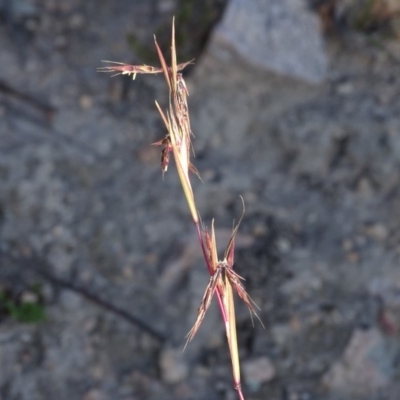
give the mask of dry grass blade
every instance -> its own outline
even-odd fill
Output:
[[[177,86],[177,59],[176,54],[175,33],[175,18],[173,18],[172,27],[171,49],[171,58],[172,78],[172,85],[173,89],[172,93],[175,93]]]
[[[154,35],[154,40],[156,48],[160,61],[162,68],[162,70],[164,73],[165,78],[169,87],[169,88],[170,93],[172,89],[171,87],[171,83],[170,78],[169,69],[167,65],[161,50],[159,47],[155,36]]]
[[[101,61],[104,62],[115,64],[115,65],[100,67],[96,70],[99,72],[118,72],[112,76],[123,75],[128,75],[132,74],[134,80],[137,74],[157,74],[162,72],[163,69],[145,65],[137,66],[118,62],[103,60]]]
[[[238,274],[233,270],[234,260],[234,256],[235,238],[244,215],[245,209],[244,199],[240,196],[242,202],[243,208],[242,214],[238,222],[234,228],[224,254],[224,260],[220,263],[224,268],[226,276],[230,283],[237,293],[240,298],[244,301],[248,308],[250,312],[251,317],[255,316],[260,322],[263,327],[264,326],[261,320],[256,311],[255,307],[260,310],[260,309],[257,305],[251,298],[246,291],[241,281],[246,280]]]
[[[238,392],[239,396],[243,397],[241,392],[240,365],[239,355],[237,341],[236,324],[236,320],[232,287],[228,279],[225,282],[224,295],[225,293],[224,300],[225,308],[227,312],[228,318],[226,326],[227,341],[228,341],[231,358],[232,366],[235,388]]]
[[[214,269],[214,272],[216,268],[218,263],[218,261],[217,248],[215,234],[214,224],[214,220],[212,220],[211,229],[211,235],[209,248],[210,254],[210,259]]]
[[[168,133],[163,138],[152,144],[164,146],[161,153],[161,167],[163,175],[167,171],[171,153],[173,154],[178,174],[182,187],[196,230],[206,264],[210,274],[210,279],[207,285],[197,313],[195,323],[187,335],[187,340],[185,346],[193,339],[205,317],[215,293],[217,298],[222,317],[225,325],[232,363],[233,375],[236,389],[240,400],[245,400],[241,389],[239,356],[236,333],[236,323],[233,290],[235,290],[248,307],[251,313],[259,319],[255,309],[256,305],[247,293],[242,282],[243,278],[233,270],[234,260],[235,238],[245,211],[243,198],[241,198],[243,205],[243,212],[238,223],[234,227],[225,251],[223,261],[218,260],[214,221],[212,221],[210,234],[201,223],[197,210],[189,174],[190,170],[199,176],[198,172],[190,160],[192,150],[191,139],[193,135],[191,130],[189,112],[187,100],[189,94],[181,71],[193,61],[177,64],[174,20],[173,22],[171,44],[171,67],[168,66],[155,37],[154,40],[161,66],[160,68],[145,65],[139,66],[109,61],[111,65],[97,69],[101,72],[116,72],[116,75],[133,75],[133,79],[139,74],[154,74],[163,73],[169,87],[169,102],[167,110],[163,111],[156,101],[156,105]]]
[[[201,324],[209,307],[212,297],[217,289],[224,301],[225,306],[225,310],[227,314],[227,323],[232,324],[226,302],[228,301],[230,308],[235,307],[230,302],[227,296],[229,291],[234,288],[238,295],[245,303],[249,309],[251,317],[254,314],[264,328],[264,326],[256,311],[255,307],[259,308],[246,291],[241,281],[243,278],[233,270],[233,254],[231,254],[234,248],[234,241],[237,230],[243,215],[234,229],[225,252],[226,257],[229,257],[230,261],[226,258],[222,261],[217,260],[216,242],[215,238],[214,219],[212,222],[211,235],[204,229],[204,235],[206,244],[206,248],[208,252],[208,261],[211,271],[211,277],[200,305],[195,323],[188,335],[188,342],[193,338]]]
[[[162,151],[161,154],[161,165],[162,173],[163,177],[168,168],[170,158],[170,154],[172,150],[171,140],[169,134],[167,134],[163,139],[157,142],[151,144],[154,145],[159,145],[164,146]]]
[[[221,276],[222,269],[217,269],[214,274],[210,278],[209,282],[207,286],[200,305],[195,323],[187,335],[187,341],[185,345],[185,349],[189,342],[193,339],[198,330],[200,326],[211,303],[212,298],[217,288],[218,282]]]
[[[97,72],[106,72],[104,73],[117,72],[112,77],[119,75],[132,75],[134,80],[137,74],[158,74],[164,72],[163,68],[156,67],[145,65],[133,65],[120,62],[106,60],[102,60],[102,62],[114,64],[115,65],[105,66],[97,68]],[[193,60],[183,63],[177,65],[177,71],[183,70],[187,65],[192,64],[194,60]],[[171,68],[166,67],[168,71],[171,71]]]
[[[203,181],[201,177],[199,172],[195,166],[190,162],[189,164],[189,168],[191,172],[195,174],[202,183]]]
[[[259,310],[261,309],[257,305],[251,298],[246,291],[243,285],[240,281],[245,279],[237,274],[231,267],[227,267],[225,270],[226,275],[229,281],[239,296],[249,309],[251,317],[255,316],[260,322],[263,327],[265,328],[263,323],[256,311],[255,306]],[[253,317],[252,320],[253,322]],[[254,326],[254,321],[253,324]]]
[[[213,296],[217,289],[220,298],[224,298],[225,294],[225,287],[223,276],[224,265],[218,263],[216,245],[214,223],[213,219],[211,227],[211,235],[203,226],[203,232],[205,240],[206,249],[208,253],[206,261],[211,276],[199,308],[198,309],[198,314],[195,322],[192,328],[187,335],[187,343],[192,340],[199,328],[203,320],[211,302]],[[225,308],[224,310],[224,318],[225,324],[228,318]]]
[[[156,106],[161,116],[168,132],[169,129],[169,124],[165,115],[158,103],[159,102],[155,101]]]
[[[229,265],[233,266],[234,262],[234,244],[235,238],[242,220],[244,216],[245,210],[245,206],[244,201],[242,196],[239,196],[242,202],[243,210],[242,209],[242,214],[239,220],[239,221],[234,228],[231,236],[225,251],[224,257],[227,261]]]

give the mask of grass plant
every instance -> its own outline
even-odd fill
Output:
[[[163,73],[168,86],[169,94],[169,103],[165,112],[156,100],[156,106],[165,125],[167,132],[164,138],[153,144],[163,146],[161,154],[161,167],[163,175],[167,171],[171,154],[174,158],[177,171],[196,231],[205,262],[210,275],[210,279],[201,302],[195,322],[187,337],[186,345],[193,339],[203,320],[213,297],[216,296],[221,314],[225,327],[232,365],[234,385],[240,400],[244,400],[240,374],[240,366],[236,330],[236,323],[233,292],[236,291],[239,297],[245,302],[251,313],[258,317],[255,309],[255,305],[247,293],[242,282],[245,280],[234,271],[234,261],[235,237],[244,213],[244,204],[243,200],[243,214],[238,223],[234,228],[222,260],[218,259],[214,225],[214,221],[212,221],[210,230],[205,227],[200,220],[190,179],[192,173],[199,176],[198,172],[191,162],[193,132],[191,130],[188,103],[187,104],[188,91],[181,71],[194,60],[177,64],[175,37],[175,29],[173,20],[171,43],[171,66],[168,66],[154,36],[154,40],[161,67],[154,67],[146,65],[133,65],[109,61],[110,65],[97,69],[101,72],[115,72],[115,75],[132,75],[133,79],[139,74],[156,74]]]

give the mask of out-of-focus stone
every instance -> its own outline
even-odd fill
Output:
[[[334,391],[349,395],[358,395],[363,396],[370,395],[389,385],[393,374],[393,361],[397,351],[396,346],[387,340],[378,329],[372,329],[367,331],[358,330],[354,332],[346,349],[341,360],[336,363],[323,377],[323,383],[330,389]]]
[[[183,381],[188,375],[188,367],[183,358],[183,354],[182,349],[165,348],[161,354],[160,359],[160,366],[161,374],[163,381],[169,384],[174,384]]]
[[[366,229],[366,235],[378,241],[384,241],[388,236],[388,230],[386,226],[380,223],[379,223],[368,226]]]
[[[71,29],[80,29],[84,27],[85,23],[85,18],[82,14],[76,13],[70,17],[68,22]]]
[[[275,378],[276,374],[276,370],[274,366],[270,360],[266,357],[261,357],[249,360],[243,363],[243,374],[247,384],[256,391],[262,383],[266,383],[270,381]]]
[[[82,95],[79,100],[79,104],[80,106],[83,110],[87,110],[91,108],[92,108],[93,104],[93,99],[91,96],[87,95]]]
[[[92,389],[90,390],[84,394],[83,399],[84,400],[104,400],[105,398],[103,393],[97,389]]]
[[[220,45],[227,45],[235,50],[248,62],[263,68],[271,69],[279,73],[296,77],[314,83],[320,82],[325,78],[327,71],[327,61],[319,21],[316,15],[309,11],[305,1],[277,0],[231,0],[227,8],[222,21],[216,30],[214,38],[219,50],[213,53],[222,57],[227,54],[220,50]]]

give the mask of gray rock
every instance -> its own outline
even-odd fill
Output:
[[[366,396],[375,393],[379,390],[388,387],[393,377],[393,361],[397,351],[395,343],[389,341],[376,329],[371,329],[366,331],[358,330],[354,332],[341,360],[334,365],[323,378],[324,384],[330,389],[336,392],[354,395]]]
[[[261,357],[245,361],[243,364],[243,374],[247,384],[253,389],[256,390],[264,383],[269,382],[275,378],[276,374],[276,369],[272,363],[266,356]]]
[[[160,359],[160,369],[163,381],[169,384],[173,384],[178,383],[186,379],[189,371],[188,366],[184,360],[184,354],[181,348],[177,349],[169,348],[165,348],[161,354]]]
[[[327,60],[324,49],[324,45],[318,19],[307,9],[306,2],[302,0],[231,0],[228,6],[222,21],[216,30],[215,38],[218,43],[227,45],[235,50],[250,63],[263,68],[271,69],[279,73],[296,77],[314,83],[320,82],[325,78],[327,70]],[[223,55],[220,49],[215,53]]]

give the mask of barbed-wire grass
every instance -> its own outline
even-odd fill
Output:
[[[210,280],[205,290],[194,325],[188,334],[185,346],[193,339],[203,320],[214,295],[216,296],[225,326],[232,364],[234,386],[237,391],[240,400],[244,400],[240,375],[240,366],[236,330],[236,322],[233,293],[234,289],[240,298],[244,301],[251,313],[258,317],[255,309],[255,305],[247,293],[242,283],[244,279],[233,270],[234,262],[235,239],[239,226],[244,214],[244,203],[242,197],[243,213],[238,223],[234,228],[224,254],[224,260],[218,260],[214,224],[213,220],[209,231],[201,222],[197,209],[190,179],[191,172],[198,176],[198,172],[190,160],[192,152],[192,142],[193,134],[191,130],[187,98],[189,94],[181,71],[194,60],[177,65],[174,20],[172,26],[171,51],[171,67],[168,66],[154,36],[156,50],[161,64],[161,68],[144,65],[139,66],[109,61],[104,61],[113,64],[97,69],[101,72],[115,72],[115,75],[132,75],[134,80],[137,74],[156,74],[163,73],[169,89],[169,105],[165,112],[156,100],[156,105],[167,130],[165,137],[152,145],[163,145],[161,156],[161,167],[163,175],[167,171],[171,153],[174,158],[178,174],[197,234],[205,262],[210,275]]]

